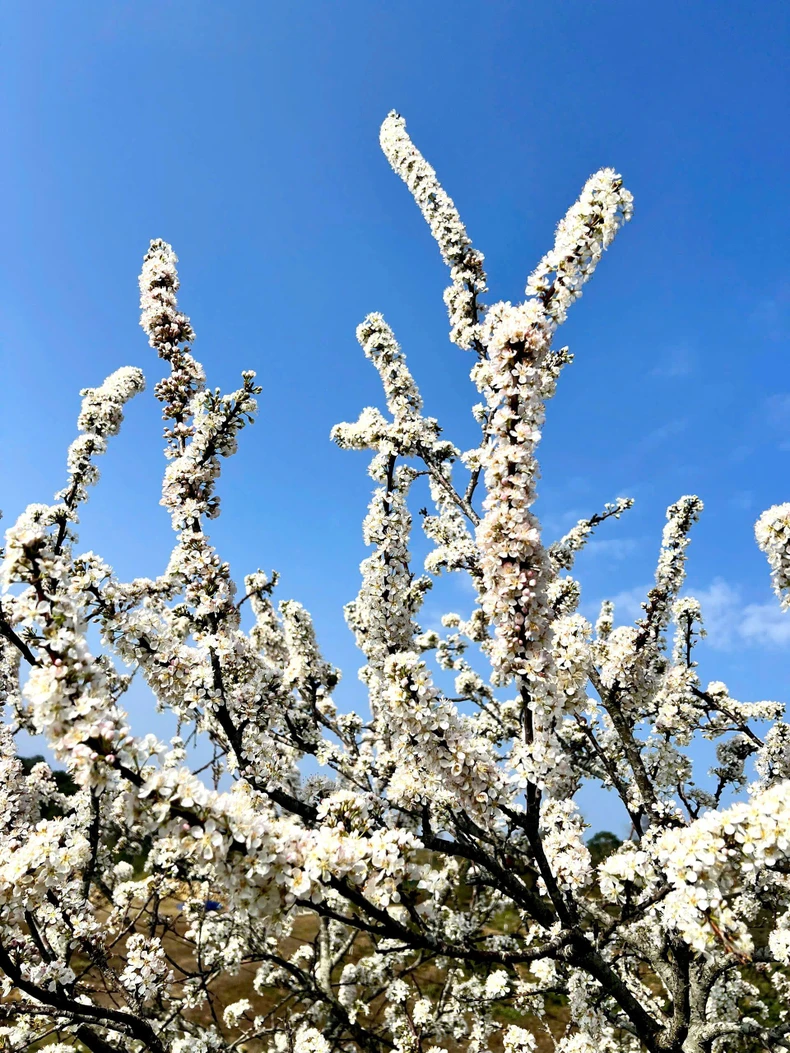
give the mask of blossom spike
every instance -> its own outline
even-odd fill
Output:
[[[484,307],[479,298],[487,291],[486,276],[483,266],[484,256],[474,248],[452,200],[443,189],[432,166],[428,163],[407,134],[404,117],[391,110],[381,126],[380,139],[381,147],[391,166],[408,187],[438,244],[444,261],[450,269],[452,282],[444,296],[451,323],[450,339],[463,349],[477,348],[479,343],[480,319]]]

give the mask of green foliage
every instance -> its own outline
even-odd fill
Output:
[[[600,831],[589,839],[586,843],[591,855],[592,862],[594,866],[598,865],[610,855],[618,849],[622,843],[621,839],[614,834],[608,831]]]

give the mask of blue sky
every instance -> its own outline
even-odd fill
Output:
[[[470,359],[446,341],[443,264],[415,206],[378,149],[378,124],[395,107],[458,205],[476,246],[486,254],[493,299],[521,297],[526,276],[552,242],[553,228],[593,169],[612,164],[635,195],[635,216],[604,260],[561,335],[577,356],[550,408],[542,454],[541,510],[550,538],[621,493],[636,497],[635,509],[603,529],[578,564],[588,614],[604,596],[620,596],[620,613],[630,619],[652,574],[665,507],[683,493],[698,492],[707,506],[691,547],[690,583],[706,602],[711,635],[702,660],[703,676],[726,680],[736,698],[786,697],[790,617],[782,622],[770,592],[767,565],[753,543],[753,521],[768,505],[790,499],[790,383],[786,355],[790,308],[787,105],[788,11],[783,3],[440,2],[224,3],[85,1],[10,5],[5,12],[0,72],[6,160],[0,173],[7,247],[0,257],[3,377],[1,502],[7,521],[60,487],[82,389],[126,363],[143,367],[150,389],[133,403],[83,519],[82,543],[101,552],[124,578],[159,572],[173,540],[160,506],[161,424],[151,388],[161,372],[137,323],[136,276],[150,237],[165,237],[181,256],[182,302],[199,335],[194,349],[213,384],[234,388],[241,369],[255,368],[263,388],[259,418],[222,474],[223,510],[213,535],[238,578],[257,566],[282,572],[282,596],[299,599],[313,612],[326,656],[345,671],[338,700],[358,700],[357,654],[340,609],[357,590],[362,520],[370,490],[363,457],[339,451],[328,441],[330,426],[382,401],[375,372],[355,344],[354,328],[369,310],[381,310],[396,331],[431,412],[459,445],[472,444]],[[135,730],[163,730],[143,691],[130,699]],[[606,804],[590,796],[587,807],[593,825],[606,825]],[[441,596],[462,610],[469,592],[449,585]],[[440,615],[439,594],[426,604],[426,624]]]

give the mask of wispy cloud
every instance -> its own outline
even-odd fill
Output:
[[[553,540],[557,540],[563,536],[582,519],[586,518],[592,514],[589,509],[577,507],[563,512],[547,514],[543,519],[542,524],[545,543],[550,544]]]
[[[764,418],[773,431],[782,437],[786,436],[790,422],[790,393],[777,393],[767,398],[765,404],[765,413]],[[790,450],[790,441],[783,437],[778,447],[782,451]]]
[[[790,322],[790,279],[784,278],[775,289],[773,294],[759,301],[756,305],[751,318],[753,324],[764,333],[767,338],[772,341],[780,341],[786,336]]]
[[[594,620],[597,616],[603,599],[609,599],[614,605],[614,612],[615,624],[620,625],[634,622],[642,613],[642,605],[653,583],[648,583],[628,590],[623,590],[614,595],[601,597],[597,602],[589,604],[583,604],[584,612],[588,618]]]
[[[669,349],[662,353],[657,364],[651,371],[651,376],[670,379],[687,376],[694,371],[696,355],[687,345],[679,345]]]
[[[766,405],[767,419],[770,424],[778,428],[785,429],[790,422],[790,393],[777,393],[770,396],[766,399]]]
[[[664,446],[668,440],[686,431],[690,423],[687,418],[674,418],[644,435],[634,445],[631,452],[643,455]]]
[[[779,450],[785,451],[790,450],[790,441],[786,438],[790,425],[790,393],[779,392],[759,401],[745,420],[743,430],[744,441],[732,448],[729,457],[732,463],[741,464],[767,445],[776,445]]]
[[[727,502],[734,508],[742,510],[748,510],[754,507],[755,503],[754,494],[752,490],[741,490],[734,492]]]
[[[584,550],[597,559],[612,561],[617,561],[627,558],[639,547],[639,542],[632,538],[616,538],[612,539],[594,539],[588,542]]]

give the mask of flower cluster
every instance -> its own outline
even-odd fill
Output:
[[[541,812],[541,825],[543,832],[543,845],[555,878],[560,886],[574,891],[589,884],[592,874],[590,853],[582,838],[585,825],[573,800],[549,799]]]
[[[755,535],[759,547],[767,556],[771,570],[771,576],[773,587],[784,609],[790,608],[790,502],[770,507],[761,515],[755,526]]]
[[[460,808],[483,822],[503,789],[503,779],[490,743],[475,733],[472,723],[463,719],[451,704],[441,698],[431,679],[425,663],[414,652],[404,652],[388,658],[384,671],[386,687],[384,699],[388,716],[395,730],[393,748],[398,757],[398,769],[391,779],[390,790],[397,800],[411,805],[421,801],[430,802],[442,811]]]
[[[758,880],[762,871],[770,871],[790,859],[790,783],[783,781],[721,812],[711,811],[687,826],[669,830],[662,834],[656,845],[656,858],[673,889],[664,902],[663,915],[666,922],[677,929],[692,946],[705,950],[722,940],[741,953],[751,953],[754,941],[737,913],[737,898]]]
[[[125,952],[125,967],[120,978],[123,985],[130,991],[132,998],[144,1002],[156,997],[162,993],[166,985],[172,981],[174,974],[168,967],[161,941],[158,937],[149,938],[139,933],[134,933],[127,942]]]

